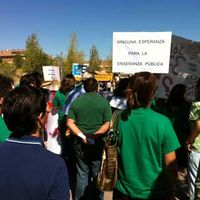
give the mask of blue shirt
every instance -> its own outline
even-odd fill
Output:
[[[80,84],[76,86],[69,94],[66,101],[62,111],[66,114],[64,115],[68,115],[69,109],[73,101],[77,98],[83,95],[85,92],[83,84]]]
[[[69,190],[68,175],[67,169],[65,163],[63,159],[57,155],[45,149],[42,144],[42,139],[30,136],[24,136],[19,139],[8,138],[6,142],[0,144],[0,161],[1,165],[0,170],[0,199],[3,200],[17,200],[15,199],[26,200],[30,199],[33,200],[70,200]]]

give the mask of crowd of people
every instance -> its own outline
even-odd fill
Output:
[[[61,81],[59,90],[50,99],[50,91],[42,87],[42,75],[37,72],[28,73],[20,78],[19,85],[15,85],[12,79],[0,74],[0,178],[0,199],[5,200],[19,199],[24,200],[30,199],[41,200],[49,199],[54,200],[65,200],[69,199],[78,200],[103,200],[104,193],[96,187],[96,179],[101,160],[105,136],[109,129],[112,113],[117,110],[121,111],[118,126],[118,176],[115,188],[113,192],[113,200],[171,200],[175,199],[176,191],[178,170],[187,170],[189,200],[200,199],[200,170],[199,166],[200,156],[200,79],[196,84],[196,99],[193,103],[186,100],[186,85],[178,84],[173,87],[167,100],[156,99],[157,80],[155,75],[149,72],[139,72],[127,78],[120,79],[112,93],[110,83],[107,90],[113,94],[108,97],[98,90],[100,85],[91,72],[86,71],[82,76],[82,81],[77,84],[75,78],[72,74],[65,75]],[[52,108],[58,109],[58,125],[57,129],[61,139],[61,153],[57,155],[47,150],[48,142],[48,135],[45,125]]]

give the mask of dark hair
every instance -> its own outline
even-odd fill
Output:
[[[40,88],[40,90],[42,94],[42,96],[43,94],[47,103],[49,100],[49,90],[45,88]]]
[[[22,86],[23,88],[23,86],[27,87],[31,86],[34,87],[32,86],[36,87],[37,84],[36,83],[35,77],[33,76],[31,75],[33,74],[26,74],[22,76],[21,75],[20,82],[20,86]]]
[[[1,74],[0,75],[0,97],[3,97],[9,93],[9,91],[13,90],[12,89],[12,87],[14,83],[13,79],[10,78]]]
[[[125,97],[125,91],[128,85],[130,78],[122,78],[122,80],[121,78],[116,86],[116,89],[114,91],[114,96],[121,97]]]
[[[24,75],[20,78],[20,86],[33,86],[39,88],[41,87],[42,83],[42,76],[39,72],[35,71],[36,72],[31,72]]]
[[[94,92],[98,90],[98,83],[96,79],[94,78],[89,78],[84,81],[83,82],[84,88],[86,92]]]
[[[147,107],[152,99],[155,92],[157,88],[156,83],[156,79],[155,75],[149,72],[141,72],[137,73],[130,78],[130,81],[126,91],[127,99],[127,107],[130,108]]]
[[[177,85],[173,86],[172,90],[171,90],[167,101],[167,105],[170,106],[178,106],[184,102],[185,100],[186,86],[183,84],[175,84]]]
[[[36,87],[40,88],[42,84],[43,78],[43,76],[41,75],[42,74],[36,71],[34,71],[30,73],[33,78],[35,79],[36,83]]]
[[[195,95],[196,101],[200,101],[200,78],[199,78],[196,85],[195,91]]]
[[[5,122],[9,130],[12,131],[12,136],[16,137],[20,137],[24,135],[30,135],[36,131],[38,127],[38,117],[41,113],[44,115],[46,111],[46,103],[44,95],[41,93],[40,89],[32,87],[18,87],[14,89],[4,98],[4,101],[2,109],[4,116],[4,118]]]
[[[75,84],[76,81],[74,76],[71,74],[67,74],[63,79],[61,82],[61,84],[60,89],[59,89],[61,93],[65,94],[70,91],[74,88]]]

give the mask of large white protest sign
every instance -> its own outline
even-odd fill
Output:
[[[169,71],[170,47],[171,49],[171,38],[172,32],[113,32],[113,63],[112,68],[113,72],[124,73],[134,73],[142,71],[148,71],[154,73],[168,73]]]
[[[43,66],[43,72],[44,80],[47,81],[60,81],[60,70],[59,66]]]
[[[169,73],[167,74],[160,74],[158,77],[158,88],[156,96],[160,98],[168,98],[170,92],[174,85],[179,84],[183,84],[187,86],[187,92],[186,96],[188,100],[193,101],[195,96],[194,94],[195,90],[196,83],[200,76],[200,51],[199,53],[200,44],[191,40],[176,36],[173,35],[172,40],[170,59],[170,64]]]

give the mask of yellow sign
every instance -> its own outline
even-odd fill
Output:
[[[109,74],[95,74],[95,79],[98,81],[112,81],[112,77],[113,79],[112,74],[113,73]],[[82,81],[82,77],[81,76],[79,77],[80,76],[75,76],[76,81]]]
[[[112,74],[97,74],[96,76],[95,74],[95,79],[98,81],[112,81]]]

